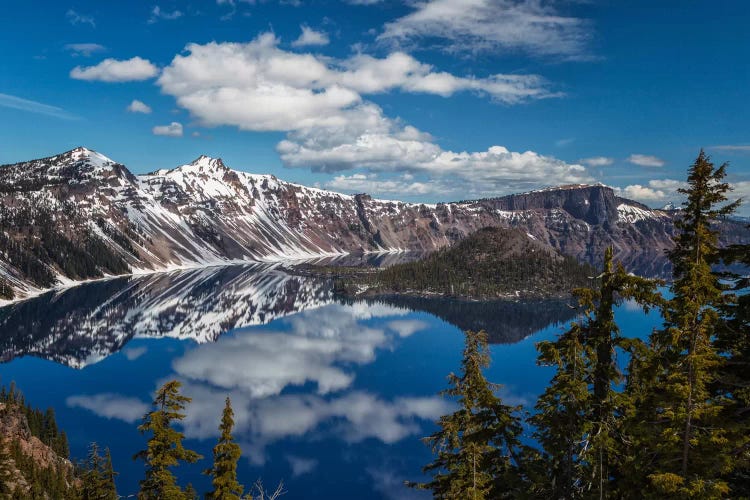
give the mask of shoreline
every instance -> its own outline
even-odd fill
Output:
[[[222,260],[183,265],[173,265],[162,267],[157,269],[131,268],[131,272],[117,275],[105,275],[101,277],[82,280],[72,280],[62,277],[61,283],[52,287],[39,289],[35,288],[23,296],[11,299],[0,299],[0,308],[11,306],[29,300],[33,299],[50,292],[62,292],[82,285],[122,278],[148,276],[183,271],[187,271],[219,267],[261,265],[274,266],[290,263],[312,262],[328,258],[342,258],[355,253],[349,252],[332,252],[328,253],[314,254],[303,257],[286,256],[272,257],[264,257],[260,259],[244,259]],[[364,252],[363,255],[379,254],[404,253],[403,249],[395,249],[371,252]]]

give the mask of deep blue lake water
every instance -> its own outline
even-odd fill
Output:
[[[558,335],[574,313],[562,302],[476,304],[442,300],[407,299],[346,303],[335,300],[327,283],[268,267],[228,267],[97,282],[0,309],[0,378],[4,384],[14,381],[34,406],[55,407],[59,423],[68,433],[73,458],[83,458],[90,441],[111,448],[121,496],[135,493],[144,468],[130,458],[146,444],[136,428],[157,387],[165,381],[178,378],[184,385],[184,393],[193,398],[184,425],[187,446],[206,456],[203,462],[178,469],[183,483],[192,482],[200,493],[208,490],[208,478],[199,472],[208,466],[225,397],[230,396],[235,412],[235,436],[244,449],[238,476],[247,487],[260,477],[269,488],[283,479],[288,492],[284,499],[425,498],[425,494],[403,487],[404,480],[422,480],[420,468],[431,460],[430,450],[419,441],[435,429],[434,420],[451,410],[451,403],[438,396],[449,372],[458,370],[463,343],[462,329],[487,329],[492,341],[492,365],[486,377],[501,385],[506,402],[532,407],[552,373],[536,365],[535,343]],[[624,334],[644,336],[661,321],[657,315],[648,316],[625,303],[616,313]]]

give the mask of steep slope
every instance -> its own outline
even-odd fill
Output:
[[[568,186],[501,198],[434,205],[381,201],[366,195],[345,195],[284,182],[271,175],[259,175],[231,170],[221,160],[202,156],[189,164],[136,177],[126,167],[92,150],[80,148],[52,157],[0,167],[0,298],[29,296],[57,284],[109,275],[200,266],[238,261],[300,259],[360,252],[431,251],[452,243],[485,226],[518,227],[541,242],[584,261],[597,262],[606,246],[614,245],[619,258],[636,271],[651,265],[650,273],[660,272],[663,250],[670,247],[674,212],[658,211],[619,197],[606,186]],[[747,232],[739,222],[726,233],[736,240],[747,239]],[[51,234],[64,245],[47,244]],[[46,233],[40,231],[38,221],[45,221]],[[72,254],[77,265],[67,265]]]

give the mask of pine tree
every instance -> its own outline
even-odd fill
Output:
[[[726,359],[718,380],[717,391],[721,394],[728,394],[730,402],[725,409],[724,419],[729,423],[730,440],[733,444],[731,456],[735,466],[733,471],[727,478],[731,491],[736,493],[750,491],[750,278],[728,272],[724,276],[732,285],[732,294],[722,308],[722,322],[717,337],[717,345]],[[750,266],[750,245],[736,245],[722,251],[722,259],[725,264],[740,264],[746,269]]]
[[[179,487],[170,469],[177,466],[182,462],[194,463],[202,457],[195,452],[183,447],[184,434],[171,427],[185,418],[184,409],[191,399],[180,394],[181,382],[174,380],[166,383],[159,389],[153,402],[154,410],[144,416],[139,429],[142,433],[151,433],[146,449],[139,452],[134,458],[144,460],[146,468],[145,479],[140,482],[141,488],[137,498],[144,500],[186,500],[188,492]]]
[[[13,491],[11,484],[13,477],[13,462],[8,445],[8,440],[4,437],[0,437],[0,499],[4,499],[11,498]]]
[[[556,498],[594,497],[603,498],[611,494],[613,478],[617,476],[617,465],[623,459],[620,420],[630,406],[617,386],[623,382],[623,376],[616,363],[617,350],[630,351],[638,341],[622,337],[614,316],[614,307],[624,300],[633,300],[647,311],[663,302],[657,288],[658,282],[630,275],[621,264],[613,262],[613,249],[606,248],[603,269],[599,277],[599,287],[574,290],[584,314],[583,322],[574,323],[556,342],[539,342],[539,364],[556,367],[557,372],[536,405],[537,413],[531,420],[536,427],[535,436],[544,449],[540,470],[546,472],[545,483],[534,488]]]
[[[409,484],[414,487],[431,490],[435,498],[447,499],[464,498],[475,500],[516,497],[525,487],[519,472],[517,459],[520,448],[521,422],[514,413],[519,409],[504,404],[496,394],[497,386],[488,382],[482,371],[490,362],[486,333],[467,331],[460,375],[449,374],[449,387],[442,395],[458,398],[459,409],[455,413],[441,417],[438,422],[440,429],[424,440],[437,456],[435,461],[425,467],[424,471],[432,475],[432,481],[425,483]]]
[[[119,498],[116,488],[115,478],[117,474],[114,469],[110,450],[108,447],[105,450],[105,457],[103,471],[103,483],[106,488],[111,494],[111,498],[115,499]]]
[[[729,487],[723,477],[732,469],[731,448],[725,423],[720,419],[728,399],[712,390],[725,360],[713,343],[720,321],[718,310],[726,303],[722,285],[711,269],[719,260],[718,237],[711,223],[735,210],[737,203],[725,204],[730,187],[724,180],[727,164],[716,168],[702,150],[689,171],[687,188],[679,190],[687,199],[675,224],[678,231],[670,258],[673,265],[672,297],[664,307],[665,325],[650,336],[651,353],[643,359],[634,358],[631,375],[634,379],[628,390],[637,398],[638,419],[634,444],[635,457],[633,463],[640,465],[630,480],[647,479],[640,485],[643,494],[656,498],[715,497],[727,495]]]
[[[107,448],[105,457],[101,457],[97,443],[91,443],[88,455],[82,471],[80,475],[81,483],[81,500],[116,500],[118,497],[114,482],[114,472],[112,468],[111,457]]]
[[[237,463],[241,455],[240,447],[234,440],[232,433],[234,422],[233,418],[234,414],[230,400],[227,396],[219,428],[220,434],[219,441],[213,449],[214,465],[204,473],[212,477],[213,490],[206,495],[206,499],[221,500],[239,500],[242,496],[244,488],[237,480]]]

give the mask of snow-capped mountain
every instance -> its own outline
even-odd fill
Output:
[[[202,156],[189,164],[135,176],[125,166],[84,147],[51,157],[0,167],[0,299],[9,288],[20,298],[51,286],[109,275],[203,266],[220,263],[311,258],[361,252],[429,251],[445,246],[484,226],[518,226],[540,241],[579,258],[596,262],[607,245],[614,245],[620,258],[638,268],[640,259],[649,262],[671,245],[672,214],[617,197],[607,186],[567,186],[499,198],[432,205],[376,200],[365,194],[346,195],[285,182],[274,177],[230,170],[221,160]]]

